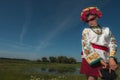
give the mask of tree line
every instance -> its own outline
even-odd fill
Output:
[[[73,64],[77,63],[76,59],[75,59],[72,57],[69,58],[65,56],[57,56],[59,57],[49,56],[51,57],[46,58],[48,57],[42,57],[42,58],[37,60],[37,62],[50,63],[64,63]]]
[[[34,60],[34,62],[45,63],[62,63],[73,64],[77,63],[76,59],[75,59],[72,57],[69,58],[65,56],[59,56],[57,57],[52,56],[48,57],[43,57],[40,59]],[[0,57],[0,61],[5,61],[3,60],[7,61],[5,60],[10,61],[32,61],[27,59],[22,59],[12,58],[8,58]]]

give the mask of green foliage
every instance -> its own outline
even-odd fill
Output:
[[[36,62],[43,63],[62,63],[75,64],[77,63],[76,59],[75,59],[72,57],[69,58],[65,56],[57,56],[59,57],[50,56],[49,58],[45,57],[43,57],[40,59],[36,60]],[[5,61],[5,60],[10,63],[11,62],[27,62],[31,60],[23,59],[9,58],[0,58],[0,62]]]
[[[64,78],[62,75],[56,74],[50,74],[41,72],[37,72],[33,69],[36,68],[42,68],[42,70],[46,70],[46,68],[49,68],[50,71],[58,70],[60,72],[64,73],[65,71],[69,72],[69,70],[73,70],[74,67],[79,67],[79,64],[61,64],[55,63],[41,64],[37,63],[34,61],[20,61],[14,60],[13,62],[13,59],[10,63],[6,60],[2,60],[2,61],[0,60],[1,63],[0,64],[0,80],[69,80],[66,78],[70,78],[68,76],[64,76]],[[74,75],[74,79],[76,76],[77,75]],[[68,79],[71,80],[73,79]],[[80,78],[80,75],[79,76]]]
[[[69,58],[65,56],[59,56],[53,60],[56,62],[59,63],[63,63],[74,64],[78,62],[73,58],[74,57]],[[56,60],[57,61],[55,61],[55,60]]]
[[[52,56],[50,56],[49,59],[51,63],[56,63],[57,62],[57,58]]]
[[[49,62],[49,60],[45,57],[43,57],[42,60],[42,62]]]
[[[26,61],[21,60],[23,61],[17,60],[10,60],[12,61],[6,60],[0,60],[0,80],[86,80],[86,77],[84,75],[78,74],[71,74],[71,73],[68,75],[64,75],[64,72],[71,72],[75,70],[73,69],[77,67],[78,68],[80,67],[80,63],[74,64],[66,64],[60,63],[62,64],[56,63],[50,63],[44,64],[34,61],[28,61],[24,60]],[[62,73],[63,74],[52,74],[48,73],[50,74],[43,72],[38,72],[33,69],[36,68],[40,68],[44,71],[49,68],[50,71],[60,70],[58,71]],[[115,80],[120,80],[120,68],[117,70],[118,78]],[[120,66],[120,64],[118,65]]]

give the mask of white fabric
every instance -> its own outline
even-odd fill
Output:
[[[88,39],[90,43],[94,43],[95,44],[104,46],[109,47],[108,45],[110,41],[110,36],[109,38],[110,34],[110,31],[108,27],[103,27],[102,30],[102,34],[99,35],[95,33],[92,29],[88,28],[85,28],[85,30],[88,31],[88,32],[87,36],[88,34],[87,39]],[[97,52],[99,54],[102,59],[104,59],[104,61],[108,62],[109,52],[103,51],[105,50],[96,49],[92,49],[92,52]],[[88,55],[84,54],[83,53],[83,57],[86,57]]]

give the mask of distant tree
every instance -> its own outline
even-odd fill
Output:
[[[63,61],[63,56],[58,56],[57,61],[58,63],[62,63]]]
[[[64,56],[64,63],[68,63],[69,61],[68,57]]]
[[[47,63],[45,62],[58,63],[64,63],[73,64],[77,63],[76,59],[75,59],[72,57],[69,58],[65,56],[60,56],[56,57],[50,56],[48,60],[46,57],[42,57],[42,59],[41,60],[37,60],[37,62],[42,62]]]
[[[42,57],[42,62],[49,62],[49,61],[46,57]]]
[[[39,58],[37,61],[38,62],[42,62]]]
[[[68,63],[72,64],[75,63],[73,64],[77,63],[76,59],[75,59],[72,57],[68,59]]]
[[[72,64],[77,63],[76,59],[75,59],[72,57],[69,58],[65,56],[58,56],[57,60],[59,64],[60,63],[67,63]]]
[[[50,56],[49,59],[50,62],[53,63],[57,62],[57,61],[56,57],[54,57]]]
[[[68,62],[68,58],[65,56],[58,56],[57,60],[59,64],[60,63],[67,63]]]

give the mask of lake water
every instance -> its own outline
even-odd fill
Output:
[[[29,70],[29,72],[33,71],[32,72],[42,73],[43,72],[49,74],[57,74],[62,75],[62,74],[66,75],[73,74],[80,74],[80,68],[62,68],[58,69],[50,68],[33,68]]]

